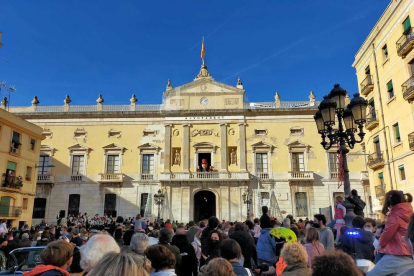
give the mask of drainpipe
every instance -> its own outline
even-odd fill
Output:
[[[381,117],[383,125],[383,127],[385,128],[385,122],[383,108],[382,97],[380,88],[379,77],[378,69],[377,64],[375,48],[374,42],[372,45],[374,58],[375,68],[377,82],[377,86],[379,94],[380,107],[381,111]],[[389,162],[388,145],[386,132],[384,128],[383,136],[384,134],[385,148],[386,158],[389,176],[390,182],[391,190],[393,190],[393,185],[391,169]]]

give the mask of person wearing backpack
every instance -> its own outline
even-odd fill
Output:
[[[364,211],[363,211],[366,205],[366,203],[362,200],[358,194],[357,190],[353,189],[351,192],[351,196],[348,197],[348,201],[353,204],[355,205],[354,210],[354,212],[356,215],[364,217]]]

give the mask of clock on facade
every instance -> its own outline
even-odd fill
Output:
[[[209,99],[205,97],[203,97],[203,99],[202,97],[200,101],[201,105],[205,106],[208,105],[209,101]]]

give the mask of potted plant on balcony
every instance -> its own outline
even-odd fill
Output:
[[[18,177],[17,177],[15,181],[11,182],[9,185],[10,188],[19,189],[21,189],[23,186],[23,180],[21,176],[20,176]]]
[[[17,207],[15,211],[15,213],[18,217],[19,216],[22,214],[22,208],[21,207]]]

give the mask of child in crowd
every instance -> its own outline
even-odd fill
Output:
[[[336,198],[335,209],[335,217],[334,217],[336,221],[335,225],[336,231],[336,237],[335,241],[336,243],[338,242],[341,235],[340,229],[345,223],[344,216],[345,218],[346,210],[344,206],[343,207],[343,203],[344,199],[340,196],[337,196]]]

